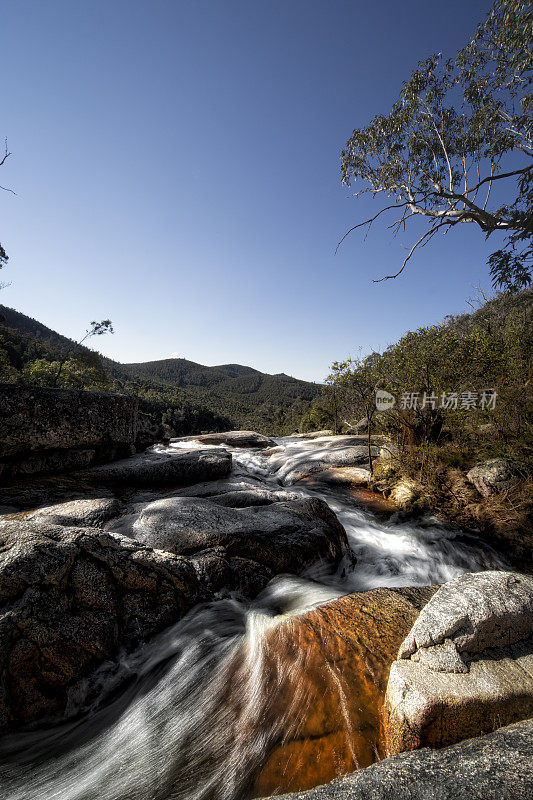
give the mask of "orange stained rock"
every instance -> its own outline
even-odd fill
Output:
[[[271,744],[267,759],[257,774],[252,796],[263,796],[307,789],[374,762],[384,755],[381,726],[381,712],[390,666],[396,657],[399,646],[412,626],[419,612],[435,591],[435,587],[399,589],[379,589],[346,596],[299,616],[291,618],[267,633],[262,643],[263,665],[271,691],[268,715],[277,720],[278,730],[277,740]]]

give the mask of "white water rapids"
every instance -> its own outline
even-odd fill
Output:
[[[282,740],[306,699],[296,693],[284,715],[276,716],[272,707],[272,673],[264,671],[263,632],[286,618],[342,594],[374,588],[442,583],[466,571],[504,567],[503,560],[473,536],[429,518],[420,522],[384,521],[356,506],[346,493],[329,489],[319,492],[293,485],[289,490],[303,496],[320,496],[328,503],[344,527],[357,561],[352,568],[345,564],[335,573],[314,571],[311,578],[280,576],[252,604],[229,598],[193,609],[185,618],[117,666],[105,665],[100,669],[101,702],[73,722],[6,737],[0,744],[0,795],[3,800],[239,800],[250,798],[254,779],[270,747]],[[258,478],[270,488],[280,488],[267,456],[256,450],[233,450],[232,480]],[[318,446],[308,441],[284,439],[278,441],[283,453],[308,457]],[[281,667],[273,683],[284,681]],[[173,447],[191,446],[191,442],[176,442]],[[291,670],[298,671],[297,656]]]

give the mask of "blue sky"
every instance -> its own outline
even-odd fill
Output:
[[[323,380],[332,361],[387,346],[404,332],[464,310],[474,284],[488,285],[486,257],[495,247],[472,226],[464,226],[418,253],[400,279],[377,284],[371,282],[401,264],[414,233],[393,239],[383,226],[376,226],[367,238],[354,233],[334,256],[335,245],[346,229],[372,211],[370,201],[353,200],[339,178],[340,151],[353,130],[389,108],[417,61],[436,51],[454,54],[489,10],[490,2],[451,0],[444,4],[425,0],[378,0],[374,3],[337,0],[46,0],[3,1],[2,6],[2,78],[0,92],[0,137],[7,136],[12,156],[0,172],[0,183],[12,187],[18,196],[0,192],[0,239],[11,258],[1,277],[12,284],[0,293],[1,301],[76,339],[92,319],[112,318],[117,333],[96,340],[102,352],[120,361],[142,361],[177,355],[205,364],[240,363],[313,380]]]

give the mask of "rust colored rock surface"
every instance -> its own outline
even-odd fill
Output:
[[[381,743],[381,711],[390,667],[396,656],[400,644],[414,623],[420,610],[436,591],[436,586],[392,589],[378,589],[340,598],[300,616],[292,618],[268,633],[263,649],[265,661],[271,668],[274,699],[270,713],[284,716],[285,727],[255,782],[254,796],[266,796],[284,791],[302,791],[372,763],[384,755]]]

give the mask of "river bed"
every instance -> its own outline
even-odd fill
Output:
[[[182,620],[118,664],[103,664],[98,673],[101,689],[99,703],[73,722],[8,737],[0,744],[0,781],[3,800],[248,800],[252,795],[253,779],[272,746],[285,736],[306,698],[294,697],[293,707],[274,717],[262,646],[265,632],[288,618],[341,595],[377,588],[443,583],[466,571],[504,568],[504,560],[474,536],[429,517],[414,522],[393,516],[387,521],[358,506],[345,490],[294,485],[289,490],[303,497],[317,496],[326,501],[344,526],[354,559],[346,558],[336,571],[317,567],[305,576],[278,576],[253,603],[232,596],[194,609]],[[278,450],[274,459],[259,450],[233,449],[232,481],[255,479],[270,488],[280,488],[275,468],[285,456],[305,458],[316,451],[317,443],[287,438],[277,440]],[[203,447],[199,443],[174,441],[170,448]]]

